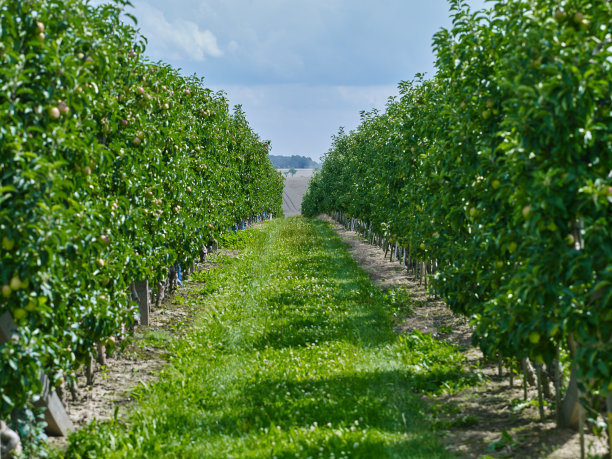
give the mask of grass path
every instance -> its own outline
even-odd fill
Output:
[[[465,383],[460,352],[425,335],[397,335],[393,330],[392,313],[403,299],[374,287],[365,273],[358,268],[343,244],[324,221],[295,218],[267,222],[262,229],[244,231],[239,238],[247,241],[247,249],[235,258],[216,256],[223,267],[198,274],[206,287],[188,297],[193,307],[202,311],[190,330],[180,339],[167,339],[169,363],[157,383],[136,390],[138,402],[129,418],[94,425],[73,435],[66,457],[179,457],[183,458],[258,457],[395,457],[424,458],[449,457],[432,428],[422,394],[450,390]]]

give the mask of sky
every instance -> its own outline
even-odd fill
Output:
[[[264,140],[271,140],[273,155],[306,155],[317,161],[329,150],[332,137],[341,126],[350,131],[359,125],[361,110],[383,109],[389,97],[397,95],[397,83],[412,79],[418,73],[434,74],[433,33],[451,24],[448,2],[443,0],[133,0],[128,12],[136,16],[141,33],[148,39],[146,54],[152,59],[167,62],[187,75],[198,74],[209,88],[226,92],[231,105],[242,105],[252,129]],[[482,8],[485,0],[467,0],[473,8]]]

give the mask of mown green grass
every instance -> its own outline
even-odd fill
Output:
[[[449,457],[428,422],[428,409],[421,395],[460,388],[470,380],[461,368],[462,355],[450,346],[422,334],[398,336],[392,326],[393,301],[370,282],[366,274],[360,270],[326,222],[296,218],[269,222],[243,236],[250,241],[238,258],[217,257],[223,267],[200,275],[209,285],[191,303],[202,312],[193,327],[182,340],[167,340],[171,357],[158,382],[135,392],[139,402],[128,419],[96,424],[72,436],[66,457],[179,457],[183,458],[258,457],[395,457],[424,458]]]

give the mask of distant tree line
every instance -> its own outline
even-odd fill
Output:
[[[273,155],[269,155],[270,160],[276,169],[287,169],[291,168],[302,169],[313,169],[321,167],[319,164],[308,157],[296,155],[288,156]]]

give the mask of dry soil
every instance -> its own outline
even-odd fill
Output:
[[[303,196],[308,187],[309,182],[315,170],[311,169],[297,169],[297,171],[294,175],[287,173],[289,169],[279,169],[285,178],[285,186],[283,194],[283,209],[285,217],[288,217],[301,215],[301,204]]]

